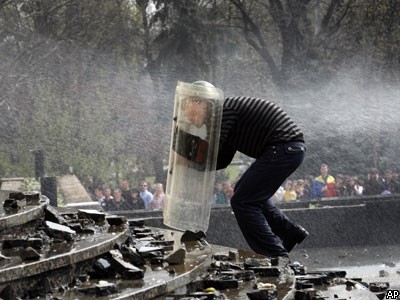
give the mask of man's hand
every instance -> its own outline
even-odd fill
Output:
[[[207,141],[202,139],[198,136],[196,136],[179,129],[178,126],[175,129],[172,147],[174,151],[182,157],[185,158],[191,162],[195,164],[192,167],[200,170],[204,170],[207,159],[209,145]],[[199,166],[194,166],[197,164]]]

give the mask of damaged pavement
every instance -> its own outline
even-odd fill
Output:
[[[309,272],[306,267],[294,262],[286,268],[277,261],[258,256],[251,252],[215,245],[209,245],[204,234],[185,233],[146,226],[144,219],[131,219],[91,209],[57,208],[50,206],[46,197],[35,193],[9,193],[2,201],[2,213],[0,217],[1,244],[0,269],[0,299],[6,300],[25,299],[67,300],[78,299],[265,299],[305,300],[340,299],[383,299],[390,286],[384,283],[364,283],[361,278],[347,278],[344,270]]]

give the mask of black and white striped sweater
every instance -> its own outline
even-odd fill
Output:
[[[253,158],[257,158],[262,154],[266,147],[270,145],[292,141],[304,141],[303,134],[298,126],[292,120],[285,111],[275,104],[262,98],[237,97],[225,98],[223,106],[223,113],[220,137],[217,169],[225,168],[231,161],[236,151],[238,151]]]

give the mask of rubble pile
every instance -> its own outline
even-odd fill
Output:
[[[1,228],[0,289],[0,298],[4,300],[27,299],[83,299],[119,297],[127,290],[126,299],[150,285],[144,279],[145,273],[155,274],[162,271],[169,276],[178,275],[196,267],[197,260],[188,267],[182,267],[187,260],[186,249],[183,244],[175,248],[175,241],[171,238],[172,232],[169,240],[165,239],[163,232],[145,227],[143,220],[129,220],[124,216],[110,215],[99,210],[67,208],[53,208],[38,194],[10,193],[8,199],[3,201],[4,217],[13,217],[15,225],[9,223]],[[39,218],[35,214],[28,217],[30,221],[23,223],[19,221],[29,207],[39,205],[43,208]],[[188,250],[195,253],[197,246]]]
[[[69,208],[54,208],[39,194],[10,193],[9,197],[3,201],[4,216],[0,217],[1,244],[0,267],[0,299],[6,300],[25,299],[62,300],[83,299],[152,299],[161,300],[194,299],[221,300],[225,299],[274,300],[320,300],[325,299],[354,300],[383,299],[390,285],[385,283],[365,283],[359,278],[347,279],[345,271],[331,270],[314,272],[299,263],[290,263],[276,259],[268,259],[248,251],[208,244],[204,233],[182,232],[146,227],[143,219],[128,219],[124,216],[113,215],[97,210]],[[39,218],[36,212],[28,217],[24,216],[27,207],[39,207],[41,212]]]

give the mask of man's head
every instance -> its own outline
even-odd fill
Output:
[[[131,195],[133,198],[137,198],[139,194],[139,190],[135,188],[136,189],[132,189],[131,191]]]
[[[106,198],[110,198],[112,193],[111,188],[107,187],[104,189],[104,194]]]
[[[103,189],[101,187],[97,187],[96,189],[95,187],[95,194],[98,199],[101,199],[103,196]]]
[[[148,186],[146,181],[141,181],[139,185],[139,188],[141,192],[145,191],[147,190],[147,186]]]
[[[371,168],[368,175],[368,178],[373,180],[377,180],[379,177],[379,172],[377,168]]]
[[[114,190],[114,197],[116,201],[121,201],[122,199],[122,194],[120,189],[118,188]]]
[[[128,180],[124,180],[121,184],[121,189],[123,190],[127,190],[125,191],[129,190],[129,182]]]
[[[184,111],[185,115],[189,121],[197,127],[201,127],[205,122],[208,114],[209,108],[209,104],[207,100],[206,99],[192,96],[193,97],[189,97],[184,100]]]
[[[202,97],[196,96],[191,96],[184,99],[183,103],[183,107],[186,116],[192,124],[193,123],[196,127],[201,127],[205,122],[210,110],[211,104],[207,99]],[[196,85],[206,88],[210,88],[214,90],[215,86],[208,82],[204,81],[197,81],[192,83]]]
[[[324,177],[328,176],[329,168],[328,170],[328,165],[324,163],[322,165],[321,163],[320,169],[320,173],[322,177]]]
[[[223,186],[221,182],[216,182],[215,185],[215,190],[218,192],[223,191]]]

